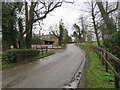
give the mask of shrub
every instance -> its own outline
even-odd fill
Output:
[[[2,55],[2,62],[7,63],[15,63],[26,58],[34,57],[38,55],[39,55],[39,50],[35,50],[25,49],[16,49],[12,50],[9,50],[5,51]]]
[[[33,33],[32,40],[32,44],[42,44],[42,41],[39,36],[38,36],[34,34]]]
[[[120,58],[120,31],[119,31],[115,33],[109,37],[105,39],[103,43],[108,51],[110,52],[119,58]]]

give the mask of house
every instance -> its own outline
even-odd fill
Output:
[[[54,45],[52,44],[57,45],[58,45],[58,40],[56,36],[50,33],[46,35],[42,34],[41,38],[44,44],[49,45]]]

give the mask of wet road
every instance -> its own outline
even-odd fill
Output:
[[[59,88],[64,86],[64,84],[69,84],[74,76],[78,68],[84,57],[85,52],[83,50],[72,44],[70,45],[68,45],[67,48],[63,51],[47,57],[42,59],[37,60],[30,63],[19,66],[13,69],[7,70],[3,72],[3,78],[2,76],[3,82],[3,87],[21,88]]]

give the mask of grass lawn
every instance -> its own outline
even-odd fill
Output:
[[[106,73],[105,70],[105,66],[103,66],[97,55],[93,52],[89,48],[84,45],[78,44],[76,44],[77,46],[83,49],[87,52],[88,52],[90,59],[89,68],[88,69],[86,81],[86,88],[115,88],[114,81],[114,75],[110,69],[109,70],[108,69],[109,73]]]

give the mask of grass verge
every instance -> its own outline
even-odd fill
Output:
[[[94,52],[84,45],[78,44],[76,44],[77,46],[83,49],[89,54],[90,60],[89,66],[87,74],[86,83],[86,88],[115,88],[114,81],[114,75],[110,69],[109,68],[109,73],[106,73],[105,70],[105,65],[104,67],[98,57]]]
[[[97,41],[94,41],[90,42],[84,42],[80,44],[87,45],[85,44],[89,45],[98,46]],[[103,42],[101,41],[100,42],[100,43],[103,47]]]
[[[17,65],[18,64],[27,63],[37,59],[43,58],[51,55],[55,53],[51,51],[48,51],[47,54],[44,50],[43,55],[42,55],[41,51],[39,55],[39,56],[31,58],[27,58],[25,59],[20,63],[13,63],[7,64],[9,63],[3,64],[2,63],[2,67],[3,69],[8,68],[13,66],[13,67]],[[30,59],[30,60],[29,61],[29,59]]]
[[[43,51],[43,56],[41,52],[40,51],[40,55],[37,57],[35,58],[38,59],[43,58],[51,55],[55,53],[51,51],[46,52],[48,53],[44,52]]]

